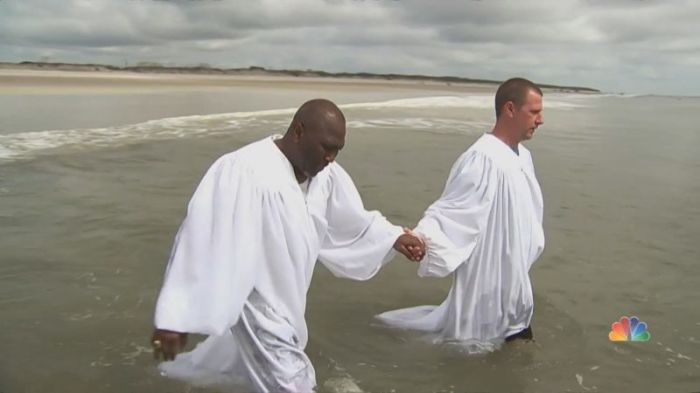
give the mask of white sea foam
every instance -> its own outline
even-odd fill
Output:
[[[344,377],[337,377],[331,378],[327,380],[323,383],[324,390],[330,393],[364,393],[361,389],[351,377],[348,376]]]
[[[85,149],[123,145],[148,141],[209,136],[254,129],[284,130],[295,108],[279,109],[176,117],[154,120],[123,126],[85,129],[48,130],[0,135],[0,161],[10,161],[29,158],[48,151],[63,148]],[[439,109],[464,108],[491,110],[493,98],[489,95],[471,95],[467,96],[442,96],[401,99],[378,102],[355,103],[340,106],[349,116],[348,128],[375,128],[420,129],[435,133],[450,132],[470,133],[483,131],[490,123],[486,121],[469,121],[456,119],[433,110]],[[549,108],[568,109],[583,106],[580,102],[583,95],[560,95],[548,99],[545,104]],[[391,116],[382,113],[382,109],[391,110]],[[368,110],[372,113],[352,113]],[[490,114],[484,114],[484,119],[490,118]],[[401,109],[412,109],[402,113]]]
[[[193,116],[159,119],[130,125],[100,128],[84,129],[49,130],[0,135],[0,159],[13,160],[31,157],[49,150],[67,147],[86,149],[97,147],[117,146],[153,140],[175,139],[185,137],[195,137],[220,134],[226,132],[241,129],[245,124],[239,121],[229,119],[233,114],[215,114],[217,115]]]
[[[390,129],[394,128],[399,129],[424,130],[432,132],[443,132],[448,131],[462,133],[479,133],[484,131],[491,124],[488,122],[459,120],[455,119],[414,117],[406,117],[402,118],[386,118],[376,119],[356,120],[348,121],[347,125],[348,129],[370,129],[379,128]]]
[[[440,96],[413,98],[392,100],[381,102],[348,104],[340,107],[343,108],[361,108],[365,109],[398,108],[465,108],[482,109],[493,110],[494,102],[493,95],[484,95],[474,94],[466,96]],[[553,93],[545,95],[544,100],[544,104],[547,109],[571,109],[587,106],[577,101],[590,97],[594,95]]]
[[[343,105],[342,108],[365,108],[369,109],[378,108],[465,108],[490,109],[493,105],[493,97],[486,95],[472,95],[468,96],[446,96],[426,97],[402,99],[392,100],[381,102],[363,103],[359,103]]]

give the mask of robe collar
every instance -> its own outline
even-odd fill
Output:
[[[293,183],[300,193],[305,201],[307,201],[312,185],[315,185],[314,178],[307,178],[305,185],[298,182],[293,166],[289,160],[279,148],[274,141],[283,137],[279,134],[275,134],[266,139],[270,147],[276,153],[273,153],[279,160],[281,168],[284,172],[283,176],[291,183]]]
[[[299,185],[292,164],[284,154],[279,148],[275,142],[278,139],[282,138],[282,134],[275,134],[266,139],[271,149],[275,151],[274,155],[277,157],[287,176],[285,176],[289,178],[297,185]]]
[[[514,151],[511,147],[491,133],[486,132],[482,137],[484,144],[489,151],[500,160],[507,162],[520,167],[524,166],[524,156],[523,152],[524,148],[521,144],[518,144],[518,148],[519,154]]]

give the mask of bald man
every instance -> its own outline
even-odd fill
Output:
[[[304,103],[295,114],[285,135],[272,136],[245,146],[218,159],[206,173],[191,199],[186,216],[177,234],[156,308],[152,343],[157,357],[174,361],[161,363],[161,370],[171,376],[200,383],[233,384],[260,392],[311,392],[316,384],[314,369],[304,351],[308,336],[304,316],[306,297],[316,260],[320,260],[335,276],[363,280],[370,279],[398,250],[411,260],[420,260],[424,251],[421,240],[393,225],[377,211],[366,211],[350,177],[335,160],[345,143],[345,119],[339,108],[330,101],[318,99]],[[191,352],[177,355],[185,345],[188,333],[199,333],[211,336]]]

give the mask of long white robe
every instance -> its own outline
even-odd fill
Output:
[[[453,284],[447,297],[440,306],[422,306],[386,312],[376,316],[389,325],[434,333],[439,341],[466,343],[475,351],[491,350],[505,338],[528,327],[533,313],[533,297],[528,270],[544,249],[544,234],[542,226],[543,199],[535,174],[530,152],[520,144],[517,154],[503,142],[491,134],[485,134],[458,158],[451,171],[442,196],[430,206],[415,229],[427,242],[427,253],[419,266],[418,274],[422,277],[444,277],[454,272]]]
[[[304,317],[306,297],[316,260],[320,261],[337,276],[361,280],[370,278],[395,255],[392,247],[403,228],[390,224],[378,211],[367,212],[351,179],[338,163],[332,163],[311,180],[305,193],[297,182],[291,165],[270,137],[251,144],[219,158],[206,173],[190,201],[187,214],[177,234],[156,308],[155,326],[162,329],[211,335],[190,353],[181,354],[172,362],[161,363],[161,369],[168,375],[201,383],[241,384],[259,392],[308,392],[315,386],[314,369],[303,351],[307,341],[307,329]]]

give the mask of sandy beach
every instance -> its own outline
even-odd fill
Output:
[[[150,73],[115,71],[80,71],[36,70],[9,68],[0,68],[0,94],[66,94],[99,93],[110,94],[179,91],[200,91],[249,87],[264,89],[296,89],[300,86],[325,91],[332,91],[338,89],[361,91],[369,89],[386,89],[443,91],[447,93],[463,93],[467,92],[486,93],[495,91],[496,86],[492,84],[462,83],[450,83],[434,81],[386,80],[354,78],[329,78],[256,75],[217,75]]]
[[[287,108],[292,108],[311,98],[328,98],[341,105],[421,97],[452,96],[463,95],[485,97],[491,96],[497,87],[492,84],[468,83],[449,83],[437,81],[399,80],[384,80],[376,78],[344,78],[270,75],[264,72],[236,75],[214,75],[186,73],[161,73],[94,70],[38,69],[34,67],[21,67],[0,62],[0,103],[8,112],[20,114],[7,118],[0,134],[58,129],[79,129],[120,125],[173,117]],[[29,97],[35,97],[38,112],[55,114],[57,116],[38,116],[19,108]],[[12,97],[24,97],[21,101]]]

